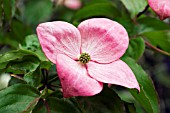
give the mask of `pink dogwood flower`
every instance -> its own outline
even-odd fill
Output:
[[[43,24],[38,25],[37,30],[38,37],[43,50],[48,59],[55,64],[57,69],[58,74],[62,87],[64,97],[81,96],[91,96],[100,93],[103,88],[103,83],[114,84],[123,86],[129,88],[135,88],[140,90],[139,85],[133,73],[129,67],[126,63],[119,59],[125,52],[128,46],[129,42],[128,34],[127,33],[123,26],[116,22],[109,19],[103,18],[95,18],[89,19],[84,21],[79,24],[78,28],[77,28],[70,24],[66,22],[58,21],[42,23]]]
[[[51,0],[51,1],[56,3],[58,5],[63,5],[70,9],[74,9],[75,10],[80,8],[82,4],[80,0]]]
[[[161,20],[163,20],[167,18],[170,18],[170,0],[148,0],[149,5],[154,12],[158,15]]]

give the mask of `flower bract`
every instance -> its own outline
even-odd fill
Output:
[[[170,0],[148,0],[149,5],[155,13],[157,13],[160,19],[163,20],[167,18],[170,18]]]
[[[123,86],[129,88],[135,88],[140,90],[139,85],[132,71],[127,64],[119,59],[125,52],[128,46],[129,42],[128,34],[123,26],[116,22],[109,19],[103,18],[94,18],[90,19],[81,22],[77,28],[71,24],[66,22],[60,21],[49,22],[43,23],[38,25],[37,29],[37,33],[42,49],[49,60],[55,64],[57,69],[58,75],[59,76],[63,91],[63,96],[67,98],[67,97],[78,96],[91,96],[100,93],[103,88],[103,83],[114,84]]]

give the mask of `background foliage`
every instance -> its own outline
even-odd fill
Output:
[[[131,113],[146,113],[144,112],[153,113],[166,113],[170,112],[170,66],[170,18],[163,21],[159,20],[158,16],[150,9],[146,0],[82,0],[82,6],[80,9],[76,10],[69,9],[62,5],[58,5],[57,1],[43,0],[0,0],[0,113],[30,113],[32,110],[32,113],[124,113],[122,112]],[[125,54],[121,59],[127,63],[134,73],[140,85],[141,89],[140,93],[133,89],[128,89],[118,86],[112,86],[108,88],[107,84],[101,93],[95,96],[89,97],[75,97],[67,99],[62,97],[61,86],[57,74],[55,65],[47,60],[42,51],[36,35],[36,27],[39,23],[57,20],[70,22],[76,26],[82,21],[89,18],[93,18],[94,17],[106,17],[118,22],[124,26],[128,32],[130,39],[130,44]],[[9,73],[4,75],[4,73]]]

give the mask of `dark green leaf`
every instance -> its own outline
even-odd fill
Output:
[[[14,74],[24,74],[28,73],[33,72],[36,70],[40,63],[38,59],[36,57],[32,56],[24,56],[22,59],[16,60],[12,62],[8,63],[7,72],[12,72]]]
[[[5,19],[9,21],[10,20],[12,15],[11,8],[11,4],[10,0],[2,0],[3,8]],[[1,5],[1,7],[2,7],[2,6]]]
[[[162,21],[158,20],[154,18],[148,17],[144,17],[139,19],[136,21],[140,24],[136,26],[136,31],[137,29],[138,34],[142,34],[146,32],[156,31],[161,30],[166,30],[170,29],[170,26]]]
[[[48,107],[50,107],[45,104],[47,103],[44,103],[43,99],[40,99],[39,101],[33,110],[32,113],[48,113],[47,108]]]
[[[22,59],[24,56],[32,55],[37,56],[35,53],[29,51],[23,50],[12,50],[14,51],[7,52],[3,54],[0,54],[0,59],[1,57],[0,62],[0,69],[1,69],[5,68],[10,61]]]
[[[170,52],[170,45],[169,47],[170,43],[170,30],[165,30],[163,31],[155,31],[144,33],[143,36],[145,36],[148,41],[153,45],[157,47],[162,49],[163,50],[168,51],[166,52]]]
[[[27,73],[24,75],[24,79],[29,84],[32,85],[32,86],[37,87],[40,84],[41,81],[41,77],[39,71],[40,71],[39,69],[36,68],[34,68],[35,70],[34,71],[31,71]],[[36,69],[37,69],[37,70]]]
[[[22,50],[20,49],[18,50],[14,50],[9,52],[3,53],[5,54],[0,54],[0,59],[1,57],[0,62],[0,69],[2,69],[6,67],[9,62],[16,60],[22,60],[23,57],[30,56],[34,56],[35,58],[35,59],[40,60],[36,58],[39,57],[38,58],[40,57],[38,56],[37,55],[37,54],[31,51],[26,50]]]
[[[24,21],[29,24],[34,25],[34,26],[41,22],[45,22],[44,21],[49,19],[51,14],[52,14],[52,2],[49,0],[29,0],[26,5],[25,8],[25,9],[23,13]]]
[[[130,13],[132,18],[133,18],[140,12],[144,10],[147,4],[147,1],[145,0],[121,0],[122,2],[128,10]]]
[[[145,48],[145,44],[144,40],[140,37],[138,37],[130,39],[129,45],[128,49],[127,49],[125,54],[124,55],[125,57],[128,56],[132,58],[137,61],[138,59],[139,61],[139,58],[143,55]]]
[[[6,20],[9,21],[15,14],[15,9],[16,11],[15,7],[16,9],[15,4],[15,0],[2,0],[2,6],[1,6],[3,9],[4,15]]]
[[[29,84],[33,86],[38,86],[41,80],[40,73],[38,68],[40,64],[40,61],[34,56],[24,56],[23,58],[18,60],[12,61],[9,63],[8,64],[6,71],[6,72],[16,74],[24,74],[24,80]]]
[[[43,63],[42,61],[40,65],[41,69],[44,69],[49,70],[49,69],[52,65],[52,63],[48,61],[43,61]]]
[[[124,107],[122,102],[118,96],[112,89],[106,88],[99,94],[91,97],[85,97],[81,98],[81,96],[78,100],[78,101],[82,108],[84,112],[85,113],[124,113]]]
[[[110,18],[117,18],[115,17],[120,16],[120,14],[118,10],[110,3],[98,3],[90,5],[89,5],[81,9],[77,12],[73,18],[73,23],[77,24],[78,23],[83,20],[91,17],[102,16]]]
[[[1,35],[1,32],[0,34],[0,44],[3,45],[8,45],[13,48],[18,48],[18,44],[20,44],[15,40],[10,38],[10,37],[5,35]]]
[[[13,50],[15,51],[11,51],[4,54],[0,54],[1,60],[0,58],[0,63],[8,62],[9,61],[21,58],[26,55],[31,53],[29,53],[29,52],[21,50]]]
[[[62,113],[60,112],[65,113],[80,113],[80,112],[72,102],[66,99],[59,99],[52,97],[50,98],[48,98],[47,101],[50,107],[51,113]]]
[[[126,111],[126,113],[137,113],[136,110],[136,109],[133,103],[130,103],[124,102],[125,107]]]
[[[136,100],[135,99],[132,95],[128,90],[124,90],[120,91],[121,90],[115,92],[120,96],[118,97],[122,98],[120,99],[124,101],[125,109],[126,107],[126,112],[133,110],[134,110],[138,113],[145,113],[145,111],[138,101]],[[132,110],[131,108],[132,106]],[[129,105],[131,106],[128,106]]]
[[[36,104],[38,102],[40,94],[39,91],[38,91],[34,88],[28,85],[22,84],[18,84],[11,86],[5,89],[0,91],[0,102],[1,100],[0,107],[0,113],[30,113],[30,112]]]
[[[3,20],[2,22],[3,16],[2,17],[3,13],[3,10],[0,6],[0,30],[2,30],[1,27],[2,29]],[[2,6],[2,2],[0,2],[1,7]],[[0,32],[0,36],[1,38],[1,34]]]
[[[159,113],[159,104],[156,90],[155,89],[151,79],[150,78],[147,74],[142,68],[142,67],[137,64],[136,63],[133,59],[126,57],[124,57],[123,60],[124,61],[127,63],[134,73],[137,79],[140,86],[140,93],[138,93],[136,89],[133,89],[129,90],[134,97],[144,108],[148,113]]]
[[[10,0],[11,2],[11,16],[14,17],[16,10],[16,0]]]
[[[27,35],[32,34],[32,32],[31,28],[21,21],[16,19],[13,19],[11,24],[10,27],[10,32],[8,33],[8,37],[12,40],[14,40],[20,43],[22,43]]]
[[[11,78],[9,82],[9,86],[11,86],[15,84],[20,84],[18,83],[22,84],[26,84],[27,82],[21,79],[14,77],[16,76],[11,76]]]
[[[7,66],[8,62],[2,62],[4,63],[0,63],[0,69],[3,69]]]
[[[1,33],[0,31],[0,44],[6,44],[11,46],[15,48],[18,48],[18,43],[22,43],[26,35],[27,36],[28,34],[32,34],[32,30],[29,28],[31,27],[29,27],[22,22],[18,20],[16,18],[12,19],[12,21],[10,21],[11,23],[7,25],[6,26],[3,30],[4,31],[6,31]]]
[[[81,113],[72,102],[68,99],[59,99],[55,97],[51,97],[49,98],[45,101],[41,101],[43,100],[39,101],[39,102],[35,108],[32,113],[47,113],[47,111],[50,111],[50,113]]]

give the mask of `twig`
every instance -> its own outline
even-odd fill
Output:
[[[149,5],[147,5],[143,11],[139,13],[138,12],[137,19],[139,17],[147,11],[149,7]]]
[[[50,109],[48,104],[46,100],[44,98],[43,100],[45,105],[47,109],[47,113],[50,113]]]
[[[51,83],[59,79],[57,75],[56,77],[55,77],[48,81],[48,83]]]
[[[170,53],[169,53],[158,48],[149,43],[150,42],[145,41],[145,44],[156,51],[157,51],[168,56],[170,56]]]
[[[10,75],[18,79],[23,80],[25,80],[23,78],[17,75],[11,74]]]

